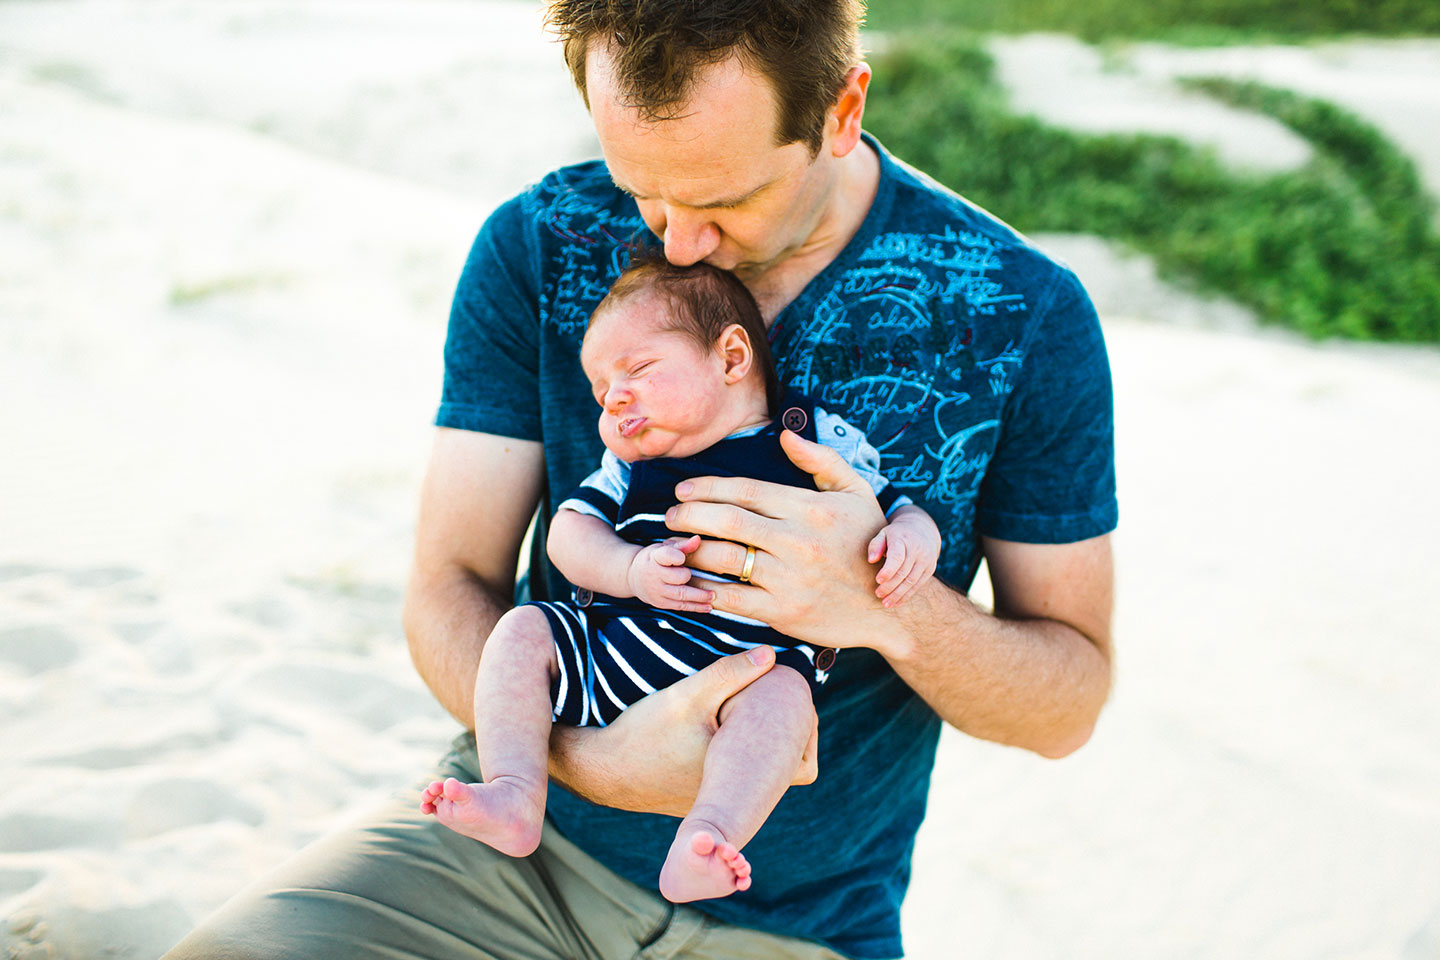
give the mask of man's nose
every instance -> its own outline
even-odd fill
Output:
[[[720,243],[720,231],[713,221],[702,211],[688,210],[684,208],[666,207],[662,234],[666,259],[673,264],[686,266],[699,262],[715,252]]]

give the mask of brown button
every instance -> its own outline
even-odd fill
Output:
[[[783,426],[787,429],[797,433],[804,429],[807,423],[808,418],[804,411],[798,407],[790,407],[782,415],[781,421]]]
[[[834,663],[836,658],[836,651],[832,648],[824,648],[817,653],[815,660],[815,667],[820,670],[829,670]]]
[[[574,600],[577,605],[581,607],[588,607],[592,602],[594,598],[593,590],[585,588],[576,588],[574,596]]]

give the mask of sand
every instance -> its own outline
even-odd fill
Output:
[[[398,620],[418,486],[437,397],[447,301],[473,232],[494,203],[547,168],[592,154],[594,137],[532,5],[491,2],[324,3],[38,2],[0,2],[0,447],[0,793],[0,945],[9,957],[154,958],[241,885],[338,822],[356,816],[427,766],[454,730],[410,669]],[[1440,662],[1430,610],[1440,529],[1440,350],[1309,342],[1257,327],[1244,308],[1162,284],[1148,261],[1093,237],[1039,238],[1075,265],[1100,304],[1115,370],[1123,526],[1117,535],[1119,668],[1115,694],[1091,746],[1058,764],[946,732],[903,920],[911,957],[1435,958],[1440,944],[1440,701],[1428,688]],[[1194,136],[1259,142],[1167,86],[1171,75],[1224,68],[1341,100],[1387,129],[1436,183],[1440,114],[1387,113],[1395,89],[1440,90],[1440,43],[1367,43],[1216,51],[1137,48],[1119,71],[1139,112],[1173,119],[1195,108]],[[1076,126],[1074,88],[1106,77],[1092,51],[1050,37],[997,43],[1003,66],[1050,43],[1049,84],[1014,81],[1016,102]],[[1282,137],[1232,162],[1289,164]]]

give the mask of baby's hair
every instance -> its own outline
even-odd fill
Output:
[[[732,272],[702,262],[687,266],[672,265],[659,252],[635,255],[591,315],[589,327],[611,308],[640,292],[650,290],[663,295],[670,305],[669,317],[673,331],[687,335],[704,351],[712,350],[723,331],[733,324],[739,324],[749,337],[755,364],[763,376],[769,412],[773,415],[779,404],[780,388],[766,328],[758,306],[752,294]]]

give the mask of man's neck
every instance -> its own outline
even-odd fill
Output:
[[[806,286],[838,257],[861,227],[872,205],[878,189],[880,173],[879,157],[869,143],[862,141],[841,161],[833,201],[824,214],[806,245],[759,277],[748,279],[746,284],[754,295],[767,325],[804,290]]]

